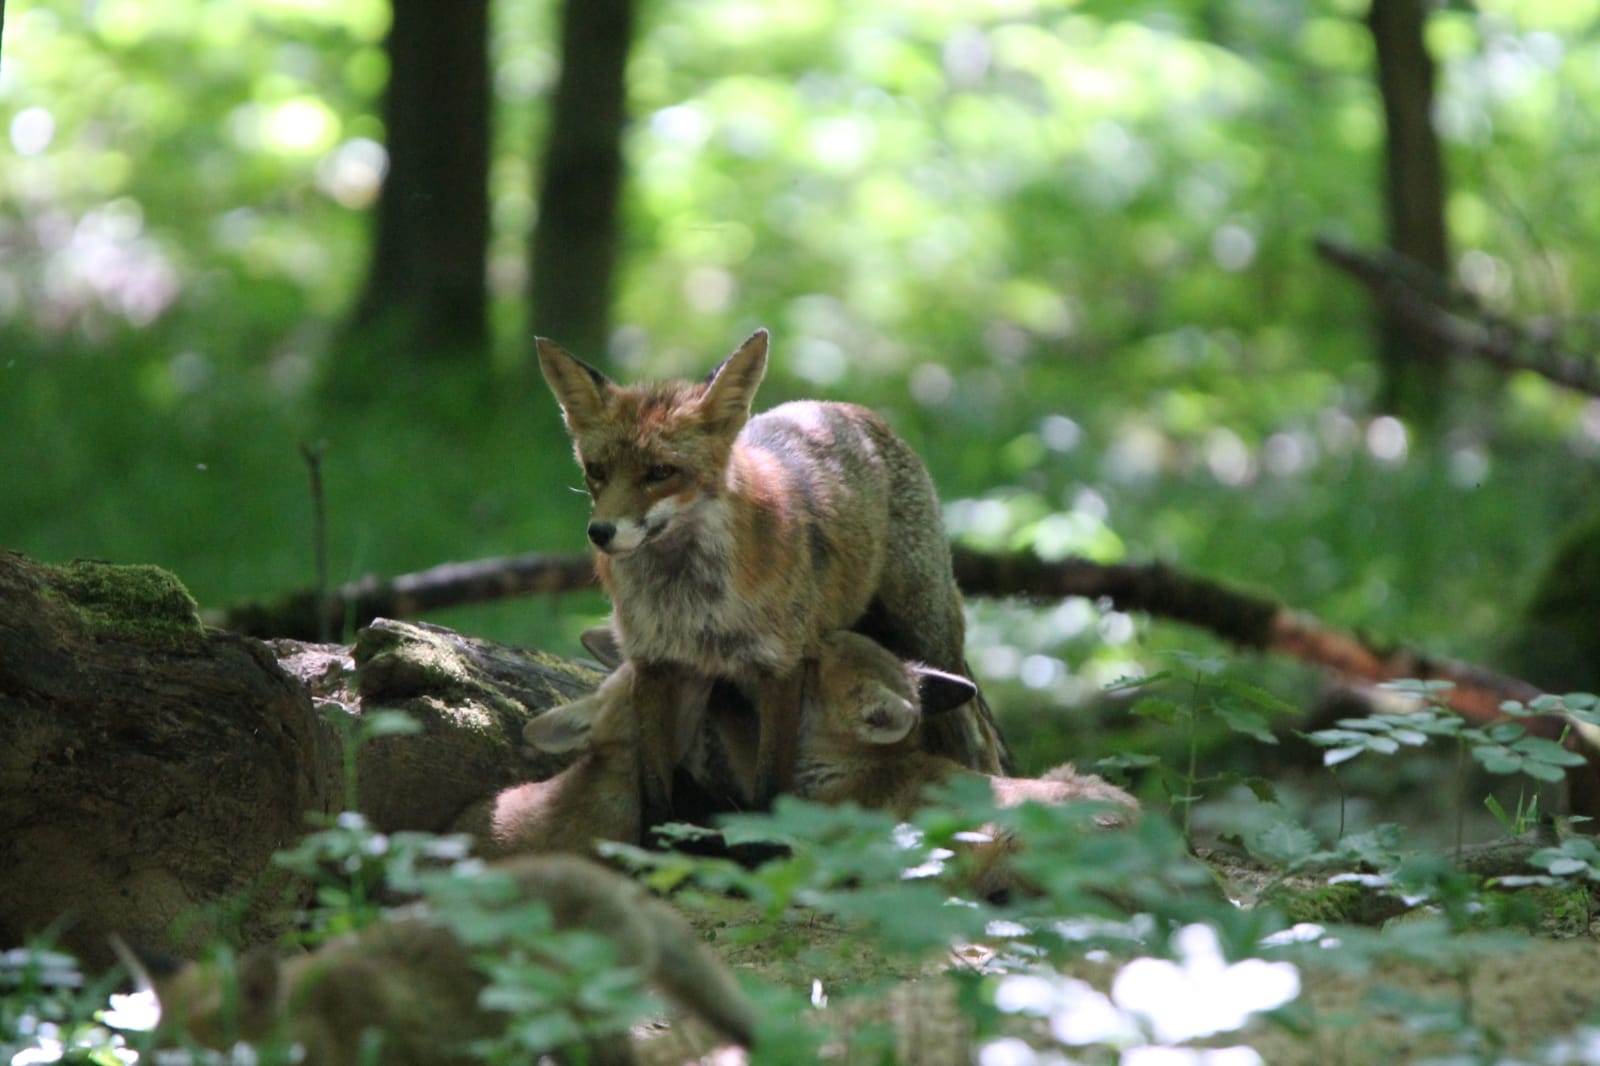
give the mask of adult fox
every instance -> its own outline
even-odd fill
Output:
[[[964,621],[934,487],[921,461],[876,413],[854,404],[796,401],[751,418],[751,401],[765,373],[769,335],[759,329],[701,382],[673,381],[621,387],[548,340],[538,342],[541,370],[560,404],[594,505],[587,535],[597,550],[597,574],[611,597],[622,652],[653,684],[688,685],[696,678],[725,677],[746,690],[758,710],[754,800],[763,803],[790,773],[799,712],[798,668],[829,632],[857,627],[898,656],[964,675]],[[1002,772],[1010,756],[981,697],[927,725],[924,746],[978,771]],[[647,788],[660,793],[700,723],[646,723]]]

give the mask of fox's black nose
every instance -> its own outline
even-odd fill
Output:
[[[594,521],[589,524],[587,531],[589,539],[598,548],[604,550],[614,537],[617,529],[613,523],[601,521]]]

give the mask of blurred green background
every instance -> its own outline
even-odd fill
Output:
[[[624,379],[705,371],[757,325],[774,331],[773,364],[758,405],[804,396],[855,400],[883,410],[928,460],[954,534],[981,545],[1173,564],[1280,598],[1341,626],[1495,664],[1562,529],[1597,498],[1600,404],[1533,377],[1454,366],[1435,422],[1421,427],[1375,408],[1379,376],[1369,295],[1315,257],[1318,233],[1373,247],[1384,243],[1383,120],[1364,0],[1067,3],[1047,0],[654,0],[640,4],[629,59],[619,255],[608,351],[582,354]],[[170,567],[207,607],[287,591],[312,581],[312,513],[300,443],[323,441],[333,580],[521,551],[581,552],[586,506],[555,405],[529,361],[528,256],[563,12],[547,0],[497,0],[490,6],[489,345],[433,358],[401,333],[348,328],[365,279],[384,162],[389,5],[381,0],[11,0],[4,28],[0,107],[11,150],[0,174],[0,545],[49,560],[89,557]],[[1522,321],[1589,311],[1600,277],[1600,4],[1589,0],[1482,0],[1429,11],[1425,40],[1439,67],[1433,122],[1444,147],[1452,279],[1494,311]],[[1113,678],[1159,666],[1164,648],[1209,649],[1207,637],[1071,601],[1035,609],[974,602],[971,657],[1025,750]],[[495,638],[576,653],[575,633],[605,609],[596,595],[445,611],[431,620]],[[1316,678],[1281,662],[1250,668],[1299,698]]]

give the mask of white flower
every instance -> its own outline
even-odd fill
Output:
[[[145,1031],[154,1029],[161,1019],[161,1008],[153,989],[129,994],[113,994],[109,997],[110,1009],[98,1012],[99,1019],[105,1024],[117,1029]]]

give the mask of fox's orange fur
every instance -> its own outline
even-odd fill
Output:
[[[541,369],[560,403],[594,504],[588,534],[598,550],[597,571],[612,600],[622,652],[644,670],[667,663],[732,680],[752,691],[760,711],[759,788],[769,794],[787,759],[782,740],[793,733],[795,673],[828,633],[871,622],[873,632],[895,652],[951,672],[964,672],[964,622],[934,488],[921,462],[876,413],[853,404],[793,402],[751,418],[750,405],[766,369],[767,334],[758,330],[702,383],[672,382],[620,387],[548,341],[539,342]],[[975,768],[999,771],[1007,755],[985,707],[979,702],[927,731],[929,747]],[[652,763],[671,762],[683,753],[657,753]],[[649,775],[659,779],[665,768],[652,764]]]

